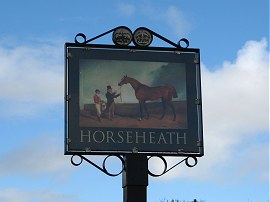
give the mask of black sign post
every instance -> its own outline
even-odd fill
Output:
[[[123,202],[145,202],[147,201],[147,197],[148,175],[148,160],[146,155],[129,154],[125,154],[125,169],[122,175],[123,198]]]
[[[184,161],[189,168],[197,165],[197,157],[203,156],[202,113],[200,70],[200,49],[189,48],[189,43],[188,39],[182,39],[176,44],[151,30],[142,26],[133,32],[128,27],[120,26],[106,32],[88,40],[84,34],[80,33],[75,36],[75,43],[65,43],[65,50],[65,155],[72,155],[71,159],[72,165],[79,166],[84,160],[109,176],[117,176],[122,174],[123,202],[147,202],[148,175],[158,177],[166,173]],[[160,158],[164,164],[164,171],[159,174],[152,173],[148,168],[149,159],[153,157]],[[116,157],[122,162],[122,169],[117,173],[110,173],[106,168],[106,160],[111,157]],[[91,42],[111,32],[114,45],[95,44]],[[102,167],[89,160],[85,155],[107,155],[103,162]],[[180,162],[169,168],[164,156],[174,156],[185,157]],[[154,37],[161,39],[173,47],[150,47]],[[115,99],[120,99],[116,104]],[[79,156],[79,161],[74,159]],[[132,41],[134,46],[129,45]],[[193,159],[192,164],[189,159]]]

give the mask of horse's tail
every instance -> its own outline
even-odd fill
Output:
[[[171,91],[173,98],[177,98],[178,97],[176,89],[173,87],[171,87]]]

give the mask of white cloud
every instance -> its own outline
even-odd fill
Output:
[[[179,39],[185,36],[190,32],[192,28],[191,23],[186,14],[178,7],[172,5],[164,7],[158,7],[155,5],[145,3],[140,9],[141,14],[142,13],[143,17],[146,17],[156,23],[161,24],[167,28],[164,29],[168,31],[166,32],[171,32],[174,36],[178,37]],[[168,33],[166,34],[168,37]]]
[[[168,24],[173,31],[176,36],[186,36],[188,32],[189,33],[191,29],[191,25],[190,23],[183,12],[181,10],[174,6],[170,6],[165,10],[163,18],[166,24]]]
[[[225,61],[221,68],[214,71],[210,71],[202,64],[202,68],[203,115],[204,129],[205,156],[198,159],[198,165],[193,168],[188,168],[184,165],[174,169],[164,176],[164,179],[179,177],[185,178],[208,179],[218,179],[223,180],[246,176],[250,174],[257,179],[268,180],[268,162],[269,158],[268,153],[269,89],[269,53],[267,50],[267,42],[265,38],[260,41],[249,41],[238,51],[236,60],[233,62]],[[178,159],[172,158],[168,158],[169,163],[175,163]],[[260,159],[257,159],[258,155]]]
[[[62,141],[56,138],[58,134],[47,134],[42,136],[38,136],[37,138],[33,139],[28,142],[21,145],[6,153],[2,153],[0,157],[0,161],[5,163],[1,164],[0,169],[0,176],[13,175],[22,175],[20,174],[29,175],[38,175],[50,173],[61,173],[61,175],[68,174],[71,170],[72,167],[70,161],[70,157],[64,156],[63,153],[63,148]]]
[[[59,71],[64,67],[59,63],[58,58],[64,51],[58,47],[48,46],[44,45],[39,47],[18,47],[11,50],[0,48],[0,61],[1,59],[0,78],[1,86],[5,86],[5,88],[1,88],[0,95],[1,99],[26,101],[31,101],[43,103],[50,103],[59,102],[63,93],[63,71]]]
[[[40,191],[30,191],[18,189],[11,188],[13,189],[0,189],[0,201],[5,202],[27,202],[31,201],[48,202],[54,201],[55,202],[71,202],[76,201],[75,197],[71,195],[67,195],[53,192],[44,190]]]
[[[169,5],[160,7],[157,5],[149,2],[145,2],[142,4],[138,4],[122,3],[124,2],[117,4],[117,9],[120,15],[127,17],[131,17],[136,15],[136,18],[141,19],[145,22],[149,21],[150,22],[154,22],[149,25],[149,29],[155,24],[163,24],[163,27],[165,27],[166,32],[172,32],[170,34],[177,37],[177,39],[183,38],[189,34],[192,29],[191,21],[189,16],[185,13],[178,7],[173,5]],[[169,35],[165,33],[165,37]],[[158,33],[158,26],[156,30]],[[141,26],[140,22],[138,25]]]
[[[63,89],[64,84],[63,61],[63,46],[56,44],[39,44],[35,46],[19,46],[15,48],[6,48],[0,45],[0,86],[1,84],[0,94],[1,108],[0,106],[1,115],[15,113],[23,115],[28,115],[45,108],[50,105],[57,104],[63,101],[64,94]]]
[[[129,17],[130,16],[132,16],[135,12],[135,7],[134,5],[127,3],[123,3],[123,2],[119,4],[118,3],[117,8],[118,10],[121,15]]]
[[[215,72],[210,72],[204,67],[202,71],[202,79],[204,104],[206,124],[210,124],[219,129],[224,128],[229,131],[232,130],[238,132],[251,133],[255,132],[266,131],[268,127],[268,111],[269,91],[268,84],[269,80],[268,75],[268,62],[267,41],[264,39],[258,42],[256,41],[248,41],[245,45],[238,53],[236,61],[234,63],[224,62],[223,67]]]
[[[0,177],[10,179],[14,177],[17,178],[24,178],[27,182],[23,190],[14,183],[10,188],[8,184],[5,188],[0,189],[0,201],[7,202],[27,202],[31,201],[48,202],[54,201],[59,202],[78,201],[75,196],[55,190],[56,187],[65,183],[69,182],[69,178],[72,171],[76,169],[70,162],[70,156],[63,156],[63,141],[60,140],[57,134],[53,133],[49,134],[45,134],[37,137],[27,142],[21,143],[18,147],[13,147],[10,151],[2,152],[0,156],[1,165],[0,166]],[[37,184],[47,180],[50,181],[51,185],[42,188]],[[32,190],[31,185],[37,185],[40,187]]]

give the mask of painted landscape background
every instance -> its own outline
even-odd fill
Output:
[[[116,105],[115,116],[113,120],[109,120],[108,112],[105,110],[102,116],[102,121],[100,122],[97,120],[95,108],[94,104],[85,104],[83,109],[81,110],[80,115],[80,127],[117,127],[124,128],[122,127],[133,128],[176,128],[174,129],[183,128],[187,128],[187,116],[186,101],[175,101],[173,102],[176,112],[176,121],[173,121],[173,116],[172,111],[168,106],[164,118],[160,121],[160,117],[162,113],[162,102],[155,102],[147,103],[148,110],[150,115],[149,119],[144,119],[141,121],[138,120],[139,114],[139,103],[117,103]]]
[[[146,85],[153,87],[154,86],[173,86],[177,92],[177,98],[173,101],[186,101],[186,67],[184,63],[153,62],[137,61],[104,60],[91,60],[80,60],[80,73],[79,94],[80,110],[84,109],[85,104],[93,103],[93,97],[97,88],[101,91],[100,96],[102,100],[106,101],[105,95],[107,91],[107,85],[110,85],[114,91],[121,92],[121,101],[118,97],[116,102],[127,103],[138,103],[138,100],[136,99],[134,90],[130,84],[123,85],[120,89],[118,85],[124,75],[131,77]]]

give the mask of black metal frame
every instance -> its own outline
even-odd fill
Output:
[[[69,88],[68,93],[66,89],[67,98],[66,103],[66,108],[69,119],[66,126],[67,131],[66,132],[66,154],[86,154],[101,155],[114,154],[137,153],[144,153],[148,155],[186,156],[184,155],[199,156],[203,155],[202,132],[198,131],[201,127],[201,116],[198,114],[201,110],[201,105],[199,92],[200,82],[198,79],[199,69],[195,60],[197,55],[192,52],[189,53],[182,51],[180,55],[173,52],[171,48],[167,48],[169,51],[162,51],[158,50],[153,52],[152,47],[147,49],[147,51],[143,50],[132,52],[125,50],[115,50],[114,45],[112,50],[107,48],[106,49],[89,47],[85,48],[70,48],[68,45],[68,70]],[[136,144],[130,144],[128,149],[124,144],[118,146],[108,147],[109,144],[104,144],[97,148],[92,143],[91,145],[79,143],[79,135],[74,137],[74,134],[78,134],[80,129],[85,130],[89,128],[79,126],[78,120],[79,110],[77,107],[79,100],[78,94],[79,84],[78,77],[79,79],[79,59],[102,60],[108,58],[111,60],[141,61],[141,57],[145,62],[162,62],[185,63],[187,100],[187,120],[189,124],[187,128],[156,128],[152,129],[132,128],[109,128],[109,130],[117,132],[121,129],[125,131],[130,130],[136,131],[137,129],[147,133],[153,130],[158,133],[175,132],[191,134],[191,136],[187,136],[188,143],[184,145],[173,145],[164,147],[165,145],[161,147],[157,145],[156,149],[150,145],[145,146]],[[95,127],[93,125],[89,130],[107,130],[107,128]],[[75,144],[80,144],[80,147],[76,147]]]
[[[104,160],[101,167],[82,155],[90,154],[91,153],[79,152],[74,153],[70,152],[64,154],[73,155],[71,158],[71,163],[75,166],[79,166],[84,160],[105,174],[114,177],[122,174],[123,178],[123,191],[124,195],[123,202],[136,202],[134,201],[146,202],[146,188],[148,185],[148,175],[155,177],[159,177],[165,174],[183,162],[189,167],[194,167],[197,163],[197,157],[200,157],[204,155],[203,150],[203,137],[201,136],[201,141],[198,143],[201,148],[200,154],[178,155],[184,158],[174,165],[168,168],[167,162],[163,155],[164,154],[156,154],[125,153],[110,153]],[[199,54],[198,55],[194,62],[199,65],[200,60],[199,56],[200,50],[196,48],[189,48],[189,41],[183,37],[177,44],[173,42],[153,31],[147,28],[143,27],[137,29],[145,29],[154,36],[164,41],[173,47],[148,47],[140,46],[133,42],[135,46],[108,45],[108,44],[91,44],[89,43],[120,28],[128,28],[124,26],[119,26],[90,39],[89,39],[82,33],[77,34],[74,39],[75,43],[65,43],[65,66],[67,66],[67,58],[69,57],[67,53],[67,47],[82,48],[89,49],[93,48],[108,49],[144,50],[177,52],[181,53],[182,52],[186,53],[190,52]],[[148,168],[149,159],[156,157],[161,159],[164,165],[164,170],[159,174],[152,173]],[[106,161],[111,157],[116,157],[121,161],[122,169],[117,173],[110,173],[106,167]],[[65,140],[65,148],[69,144],[69,140],[66,135]],[[70,98],[67,92],[65,96],[65,101],[68,102]],[[202,103],[201,99],[196,100],[196,105],[201,105]],[[77,155],[80,159],[77,163],[74,159]],[[65,133],[67,136],[67,125],[65,125]],[[200,79],[200,72],[198,72],[196,76]],[[202,130],[202,120],[200,120],[201,127],[198,127]],[[65,116],[65,124],[67,124],[67,116]],[[189,159],[193,159],[193,163],[189,163]],[[134,175],[138,176],[138,179],[134,180]],[[67,107],[65,107],[65,114],[67,114]],[[182,41],[185,45],[185,47],[181,46]],[[65,93],[67,90],[67,85],[65,85]],[[67,76],[67,70],[65,67],[65,73]],[[199,92],[201,92],[201,86],[199,86]],[[108,154],[102,152],[99,154]],[[201,98],[201,94],[197,96]]]
[[[124,156],[120,155],[109,155],[104,158],[102,165],[102,167],[98,165],[82,155],[73,155],[71,158],[71,162],[74,166],[78,166],[82,164],[83,160],[87,162],[105,174],[109,176],[114,177],[118,176],[123,173],[126,168],[125,163]],[[148,156],[147,159],[148,163],[151,158],[156,157],[161,159],[164,165],[164,168],[161,174],[156,174],[152,172],[148,169],[148,174],[153,177],[159,177],[165,174],[177,166],[184,162],[185,162],[186,166],[191,167],[189,168],[196,166],[197,164],[197,158],[193,156],[188,156],[184,158],[180,161],[174,165],[169,168],[168,169],[168,165],[166,159],[162,156],[154,155],[156,156]],[[122,169],[117,173],[110,173],[106,167],[106,162],[110,157],[114,157],[118,158],[121,162],[122,166]],[[75,156],[79,157],[81,161],[77,162],[74,160]],[[194,163],[189,163],[189,158],[193,159]]]
[[[189,47],[189,41],[185,38],[180,39],[178,43],[177,44],[171,41],[155,32],[145,27],[140,27],[136,29],[142,29],[146,30],[151,33],[151,34],[164,41],[176,48],[180,50],[184,50]],[[123,28],[130,29],[124,26],[118,26],[97,36],[87,40],[87,39],[86,35],[82,33],[78,33],[74,38],[75,44],[80,44],[84,46],[89,43],[101,37],[113,32],[118,29],[121,28]],[[135,48],[143,49],[147,49],[147,47],[142,47],[138,46]],[[183,42],[187,45],[184,47],[182,47],[180,43]],[[83,41],[81,43],[78,39],[79,37],[83,38]],[[195,52],[194,50],[198,50],[196,49],[195,49],[191,51]],[[121,46],[122,48],[126,46]],[[131,46],[128,47],[131,48]]]

